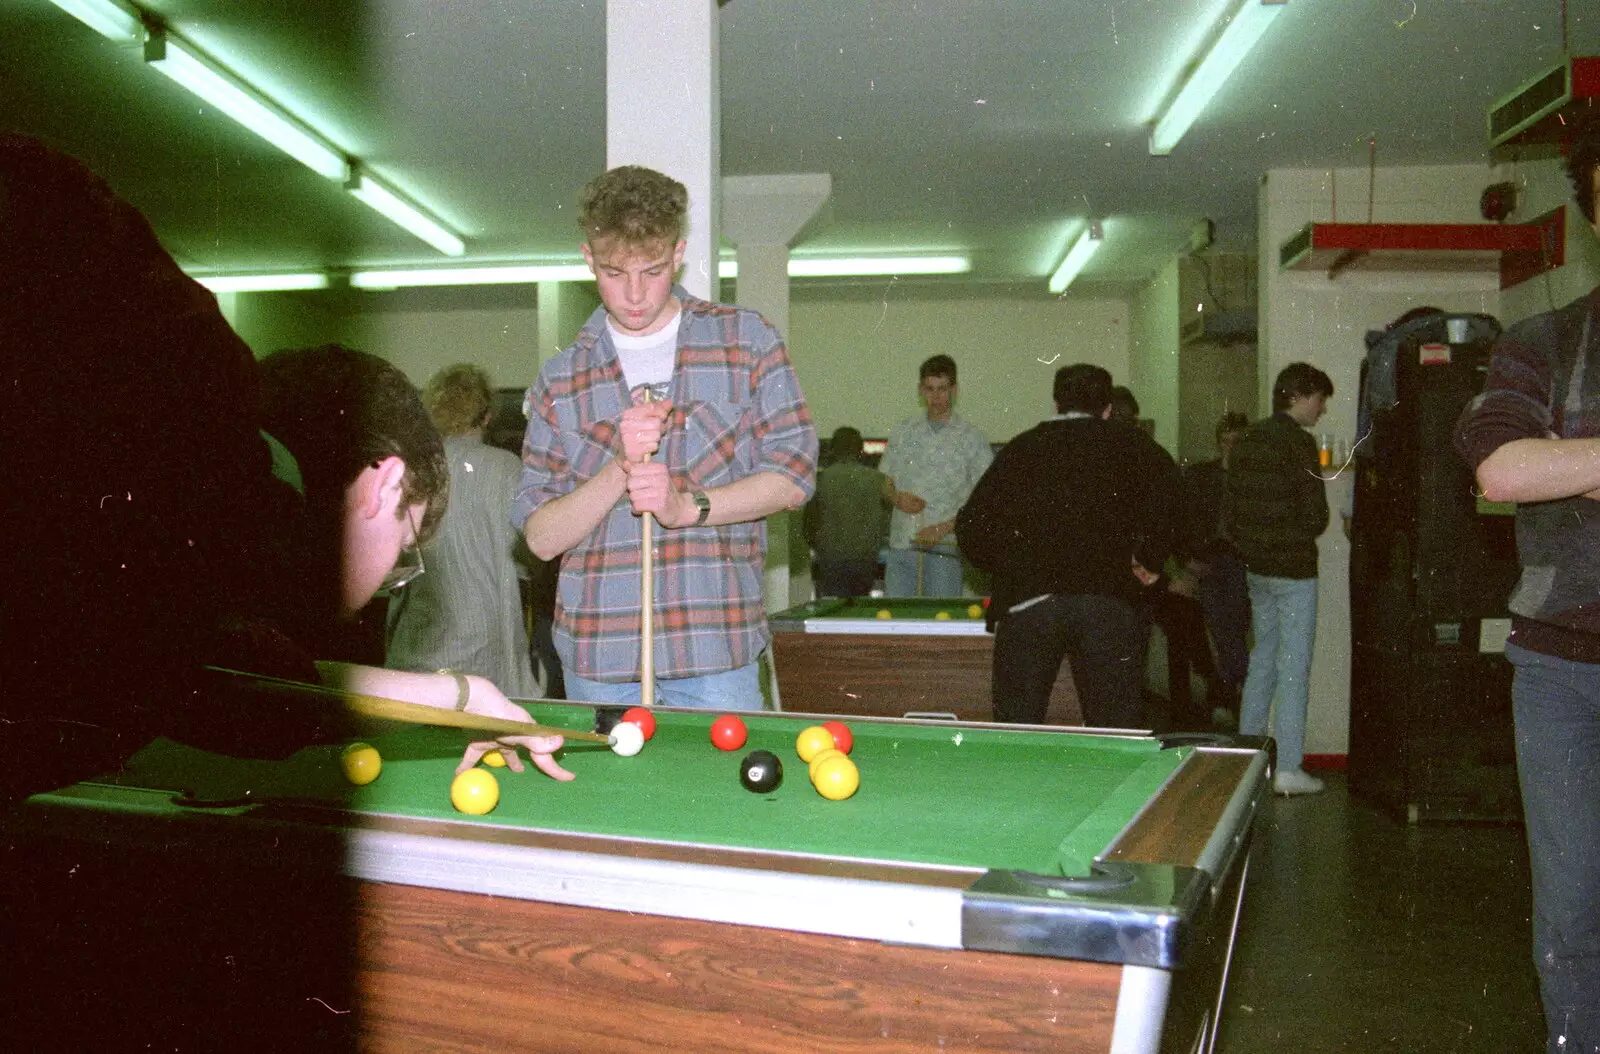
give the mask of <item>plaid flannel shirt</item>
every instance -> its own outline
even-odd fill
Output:
[[[676,487],[710,490],[762,472],[776,472],[796,484],[808,498],[814,487],[818,440],[781,335],[755,311],[699,300],[674,287],[681,306],[677,358],[669,393],[672,409],[657,459],[667,464]],[[681,678],[722,672],[753,663],[768,642],[763,585],[766,537],[764,522],[655,530],[653,654],[658,678]],[[529,421],[521,454],[524,466],[511,517],[520,530],[534,510],[594,477],[622,450],[617,423],[631,402],[601,307],[592,315],[572,345],[545,366],[528,394]],[[641,616],[641,521],[624,495],[590,535],[562,556],[553,638],[565,668],[586,679],[619,683],[639,680]]]

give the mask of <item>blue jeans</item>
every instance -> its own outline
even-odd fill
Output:
[[[764,707],[758,662],[725,672],[694,677],[655,679],[656,702],[661,705],[722,711],[758,711]],[[567,672],[564,679],[567,698],[584,702],[637,705],[640,701],[640,682],[602,682],[589,680]]]
[[[1517,756],[1533,882],[1533,950],[1546,1015],[1549,1054],[1591,1054],[1600,1049],[1600,664],[1579,663],[1507,644],[1505,655],[1514,664],[1513,697]]]
[[[1272,735],[1276,740],[1279,772],[1302,766],[1309,693],[1309,679],[1316,625],[1318,580],[1281,578],[1246,573],[1255,639],[1242,694],[1239,732],[1248,735]]]
[[[964,595],[962,586],[963,570],[960,555],[951,552],[913,548],[888,550],[885,565],[885,593],[891,597],[955,597]]]

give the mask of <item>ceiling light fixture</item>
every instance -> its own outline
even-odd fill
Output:
[[[964,256],[913,256],[906,257],[790,257],[786,273],[791,277],[855,277],[960,274],[971,272],[971,258]],[[722,278],[736,278],[738,274],[737,261],[732,259],[719,260],[718,274]]]
[[[149,65],[320,175],[342,181],[348,177],[349,163],[345,155],[310,131],[289,115],[183,42],[161,30],[152,30],[145,43],[145,60]]]
[[[585,264],[546,264],[542,265],[503,265],[422,269],[366,270],[351,272],[350,287],[369,290],[386,290],[410,287],[480,285],[533,283],[552,281],[579,281],[593,279]]]
[[[54,5],[72,15],[97,32],[111,40],[123,43],[136,43],[143,37],[144,26],[137,16],[112,0],[50,0]]]
[[[195,281],[215,293],[221,294],[226,293],[313,290],[329,288],[330,282],[329,277],[322,273],[272,274],[191,275]]]
[[[1092,222],[1078,237],[1067,252],[1059,266],[1049,279],[1048,290],[1055,295],[1063,292],[1080,274],[1091,257],[1098,251],[1103,241],[1103,232],[1100,223]]]
[[[960,274],[971,271],[971,259],[964,256],[922,256],[918,257],[854,257],[832,258],[810,257],[791,258],[788,264],[788,274],[792,277],[877,276]]]
[[[462,256],[466,250],[462,239],[419,208],[402,198],[395,192],[358,168],[354,168],[345,188],[351,195],[448,256]]]
[[[1244,0],[1200,60],[1186,76],[1177,92],[1158,117],[1150,137],[1149,153],[1160,156],[1170,154],[1198,116],[1254,46],[1269,25],[1286,5],[1287,0]]]

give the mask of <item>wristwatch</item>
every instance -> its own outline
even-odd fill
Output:
[[[711,503],[703,491],[696,489],[691,489],[687,491],[700,512],[694,526],[701,526],[706,523],[711,511]]]

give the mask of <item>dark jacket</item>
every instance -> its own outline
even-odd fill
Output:
[[[1277,413],[1251,426],[1233,449],[1224,492],[1223,529],[1235,546],[1248,571],[1263,576],[1296,579],[1317,578],[1318,562],[1317,540],[1329,523],[1329,511],[1315,442],[1310,434],[1285,413]]]
[[[1158,574],[1172,549],[1181,500],[1178,472],[1170,456],[1137,427],[1094,418],[1048,420],[1005,444],[958,515],[956,530],[962,552],[975,566],[994,575],[991,623],[1015,603],[1042,594],[1094,594],[1136,602],[1142,589],[1131,568],[1134,559]]]

